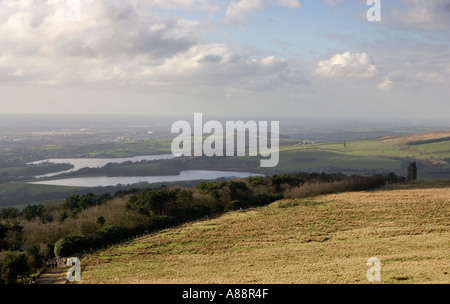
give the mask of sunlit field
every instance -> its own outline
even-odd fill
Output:
[[[408,185],[388,186],[381,190],[335,194],[306,199],[281,200],[267,207],[229,213],[217,218],[200,221],[117,245],[82,258],[82,283],[149,283],[154,284],[177,283],[369,283],[366,276],[369,269],[365,262],[372,256],[381,260],[381,283],[450,283],[450,184],[446,182],[418,182]]]

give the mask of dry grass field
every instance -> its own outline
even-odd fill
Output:
[[[141,238],[82,257],[82,283],[156,284],[237,283],[291,283],[296,284],[313,283],[369,283],[365,275],[370,267],[365,264],[370,257],[378,257],[381,262],[381,283],[450,283],[450,183],[434,183],[418,182],[411,185],[397,186],[388,186],[380,190],[327,195],[304,200],[295,199],[278,201],[267,207],[229,213],[218,218],[200,221]]]
[[[411,134],[392,136],[385,137],[381,138],[382,141],[389,144],[396,145],[405,145],[411,142],[425,140],[441,139],[442,138],[450,137],[450,131],[441,131],[439,132],[419,133],[415,134]]]

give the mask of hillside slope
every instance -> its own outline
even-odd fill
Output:
[[[409,143],[417,141],[434,140],[449,138],[450,136],[450,131],[440,131],[438,132],[419,133],[413,134],[407,134],[403,135],[391,136],[381,138],[382,141],[390,144],[397,145],[405,145]]]
[[[369,257],[378,257],[382,262],[382,283],[450,283],[450,182],[430,185],[417,182],[414,187],[388,187],[382,190],[321,196],[308,200],[283,200],[263,208],[229,213],[217,218],[189,224],[154,235],[147,236],[82,257],[82,283],[308,283],[367,283],[366,274],[369,267],[365,265]]]

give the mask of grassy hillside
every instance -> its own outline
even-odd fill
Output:
[[[196,222],[124,243],[82,258],[82,283],[288,283],[367,283],[366,274],[369,267],[365,265],[368,258],[377,257],[381,260],[382,274],[382,283],[450,283],[450,182],[419,182],[410,184],[391,186],[375,191],[345,193],[322,196],[311,199],[298,199],[278,201],[267,207],[228,213],[218,218]]]

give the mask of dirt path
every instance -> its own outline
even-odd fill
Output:
[[[39,276],[37,280],[37,284],[64,284],[66,279],[65,274],[65,268],[63,267],[58,267],[54,268],[50,267],[47,267]]]

